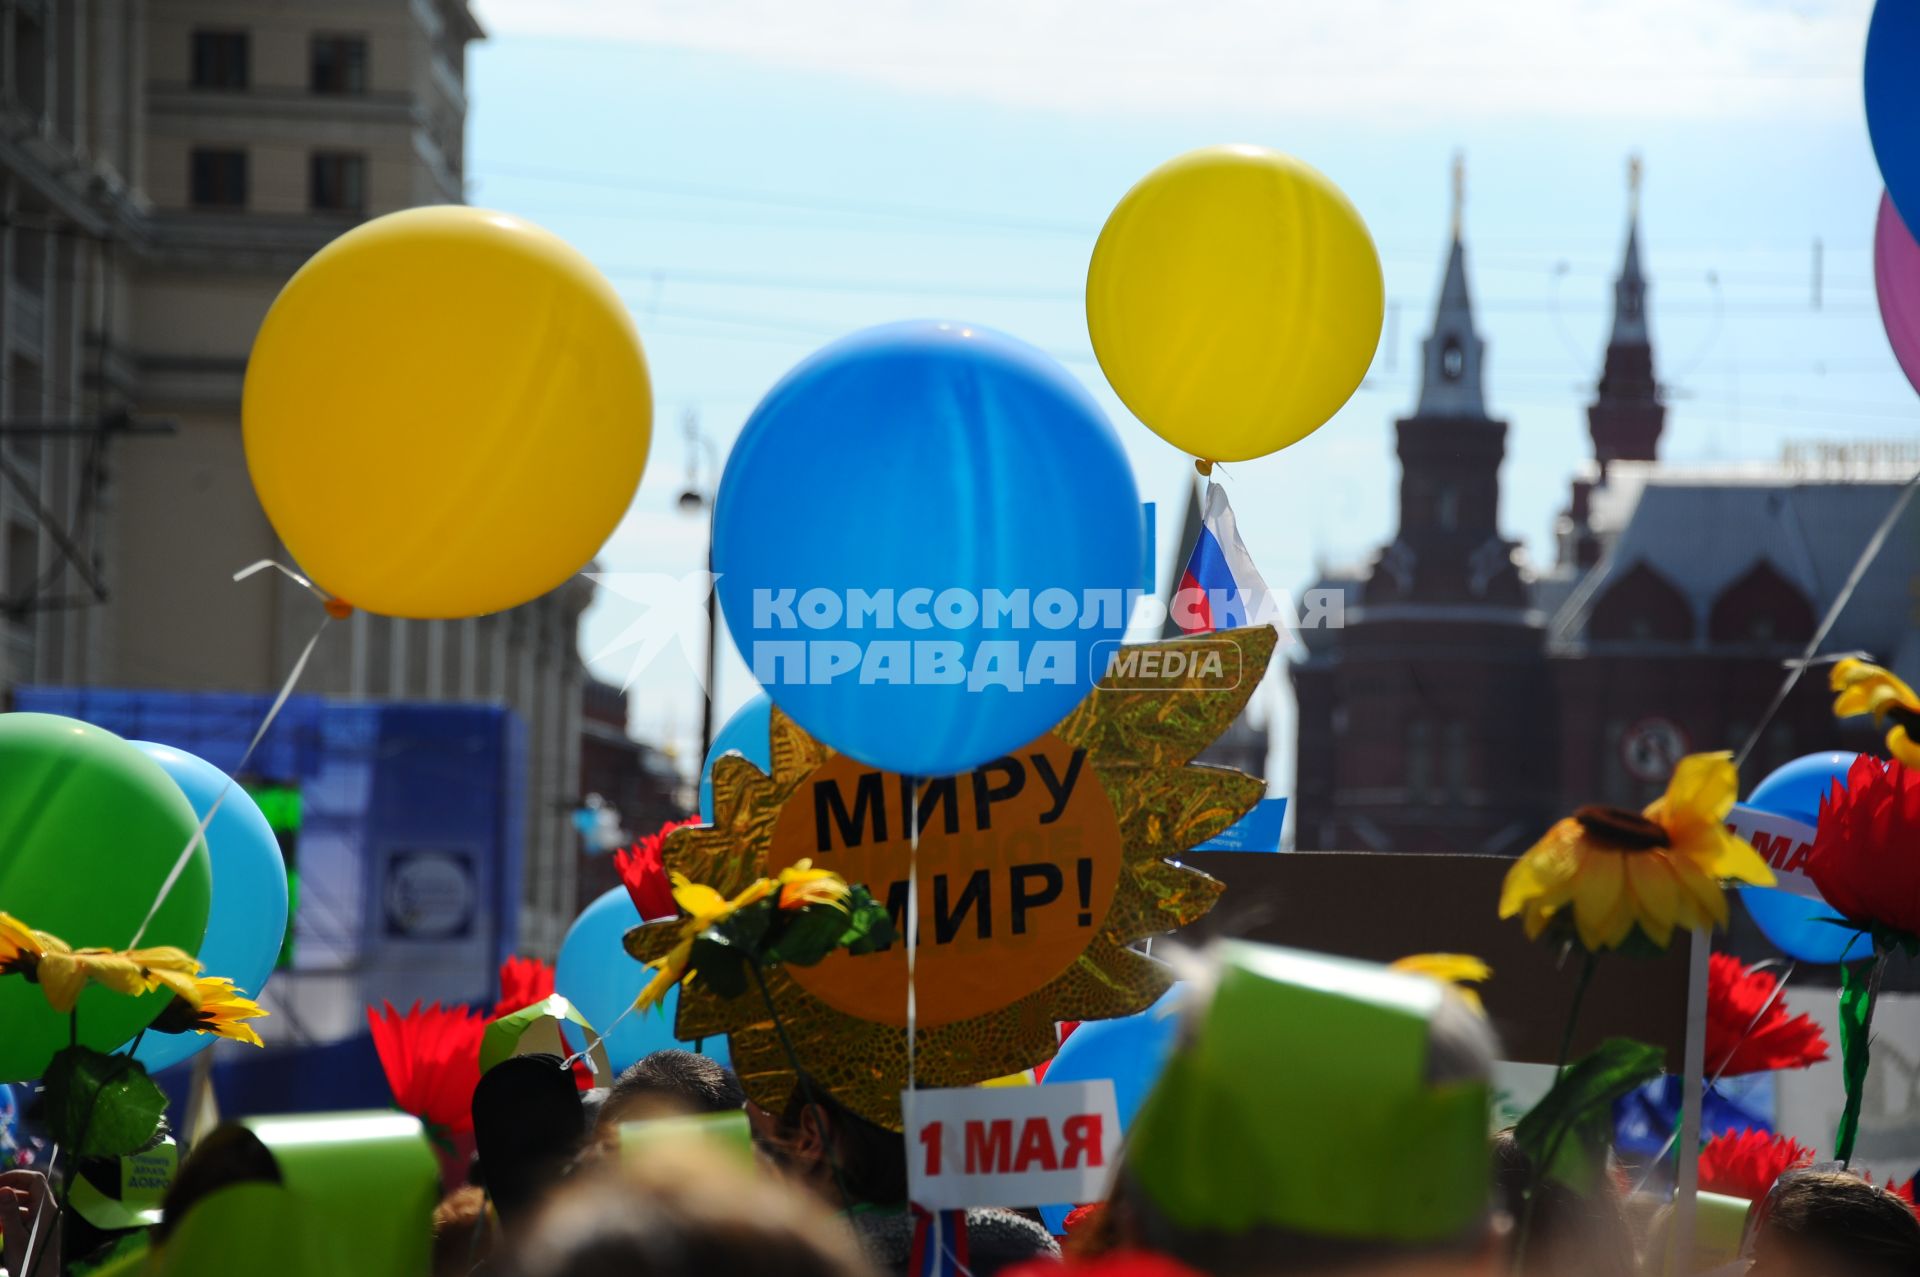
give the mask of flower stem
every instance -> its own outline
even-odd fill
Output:
[[[1514,1250],[1514,1272],[1518,1274],[1523,1271],[1529,1239],[1532,1233],[1536,1207],[1567,1131],[1556,1131],[1541,1162],[1529,1168],[1524,1206],[1518,1223]],[[1556,1082],[1565,1074],[1581,1009],[1597,967],[1598,955],[1582,946],[1583,958],[1559,1048],[1556,1065]]]
[[[1597,967],[1598,955],[1583,947],[1583,961],[1574,991],[1567,1021],[1563,1033],[1557,1058],[1556,1073],[1564,1073],[1567,1066],[1580,1013],[1589,987]]]
[[[843,1177],[838,1154],[836,1132],[830,1129],[828,1116],[815,1091],[810,1076],[802,1066],[766,983],[760,962],[750,960],[747,965],[752,972],[784,1053],[795,1074],[822,1139],[829,1167],[844,1208],[849,1208],[856,1204],[849,1193]]]
[[[1841,1015],[1843,1074],[1845,1085],[1845,1102],[1836,1137],[1836,1153],[1844,1168],[1849,1169],[1858,1131],[1859,1114],[1864,1096],[1866,1074],[1868,1069],[1872,1021],[1889,953],[1876,939],[1873,959],[1864,992],[1864,1004],[1860,1009],[1857,1031],[1848,1024],[1851,996],[1846,988],[1844,966]]]

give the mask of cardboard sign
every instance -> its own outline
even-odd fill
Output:
[[[902,1100],[906,1121],[911,1201],[932,1211],[979,1206],[1030,1206],[1037,1203],[1100,1200],[1105,1195],[1121,1141],[1113,1083],[1104,1080],[1023,1088],[965,1088],[903,1092]]]
[[[1820,893],[1806,874],[1805,868],[1816,834],[1815,829],[1792,819],[1744,806],[1735,806],[1728,815],[1727,828],[1749,842],[1774,871],[1777,888],[1811,899],[1822,900]]]
[[[1262,799],[1248,814],[1213,838],[1194,847],[1193,851],[1275,852],[1279,850],[1288,799],[1284,798]]]
[[[920,1025],[931,1027],[989,1013],[1043,987],[1067,969],[1098,933],[1120,884],[1121,840],[1118,821],[1085,751],[1049,736],[967,774],[919,782],[917,1003]],[[840,755],[817,768],[782,807],[773,831],[767,863],[775,871],[805,858],[867,888],[889,907],[898,933],[905,935],[914,782]],[[813,967],[787,968],[801,987],[840,1011],[875,1023],[905,1025],[906,945],[897,942],[884,951],[858,956],[837,952]]]

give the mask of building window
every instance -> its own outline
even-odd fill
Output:
[[[1405,740],[1407,789],[1411,800],[1417,802],[1426,801],[1433,797],[1434,769],[1433,732],[1431,724],[1423,719],[1407,723]]]
[[[24,600],[32,594],[37,575],[36,540],[33,526],[13,520],[8,526],[6,564],[7,574],[5,594],[15,600]]]
[[[1459,491],[1453,484],[1442,485],[1438,493],[1436,503],[1436,520],[1440,528],[1447,531],[1457,530],[1459,518]]]
[[[364,95],[368,90],[367,76],[368,48],[366,38],[362,36],[317,35],[312,38],[310,49],[310,88],[313,93],[335,95]]]
[[[1458,801],[1464,799],[1468,786],[1469,764],[1471,756],[1467,725],[1459,720],[1446,724],[1443,746],[1443,764],[1447,797],[1451,800]]]
[[[314,211],[344,213],[359,215],[365,212],[366,159],[362,154],[343,152],[315,152],[310,159],[310,206]]]
[[[240,209],[246,207],[248,194],[248,155],[242,150],[196,148],[191,152],[190,197],[193,207],[212,209]]]
[[[249,88],[249,35],[243,31],[194,31],[192,38],[192,86],[197,89],[234,91]]]
[[[1441,357],[1441,371],[1444,379],[1450,382],[1460,380],[1464,373],[1465,367],[1464,352],[1457,338],[1449,337],[1442,348]]]

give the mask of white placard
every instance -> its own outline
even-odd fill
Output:
[[[1750,843],[1773,870],[1778,888],[1815,900],[1823,899],[1804,870],[1815,838],[1815,829],[1792,819],[1744,806],[1734,806],[1727,817],[1727,827]]]
[[[960,1088],[904,1092],[911,1201],[932,1210],[1099,1200],[1104,1196],[1121,1140],[1113,1082],[1105,1080],[1029,1087]]]

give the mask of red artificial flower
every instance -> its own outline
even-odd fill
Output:
[[[370,1031],[396,1106],[446,1133],[457,1134],[472,1130],[471,1100],[480,1077],[479,1051],[488,1016],[466,1007],[441,1007],[437,1002],[423,1010],[417,1001],[403,1016],[386,1003],[381,1014],[366,1008]]]
[[[1100,1215],[1105,1209],[1105,1203],[1090,1203],[1077,1206],[1064,1217],[1063,1226],[1063,1235],[1071,1236],[1078,1230],[1097,1223]]]
[[[642,919],[648,921],[677,917],[680,911],[673,898],[668,874],[664,866],[663,847],[666,838],[677,829],[702,823],[698,816],[664,823],[654,834],[640,839],[631,847],[614,852],[615,867],[633,900]]]
[[[1864,929],[1889,930],[1920,938],[1920,813],[1920,771],[1862,754],[1851,765],[1845,787],[1835,786],[1822,800],[1815,842],[1807,860],[1807,872],[1825,900],[1850,922]]]
[[[1890,1180],[1884,1187],[1884,1191],[1900,1200],[1915,1214],[1916,1218],[1920,1218],[1920,1201],[1916,1201],[1916,1184],[1920,1184],[1920,1176],[1914,1176],[1905,1181],[1897,1182]],[[1871,1175],[1862,1173],[1862,1178],[1872,1185]]]
[[[499,969],[501,995],[487,1018],[496,1019],[541,1002],[551,996],[555,989],[555,969],[538,958],[508,956]]]
[[[1145,1250],[1116,1250],[1093,1257],[1080,1258],[1068,1257],[1064,1263],[1055,1259],[1035,1260],[1003,1271],[1003,1277],[1061,1277],[1064,1273],[1078,1277],[1204,1277],[1199,1272],[1165,1255]]]
[[[1789,1018],[1784,996],[1775,996],[1780,982],[1771,974],[1749,968],[1732,956],[1714,952],[1710,958],[1706,1047],[1707,1076],[1742,1075],[1779,1069],[1803,1068],[1828,1058],[1828,1045],[1818,1025],[1806,1014]]]
[[[1789,1138],[1754,1130],[1717,1134],[1702,1149],[1698,1162],[1699,1189],[1756,1202],[1763,1199],[1781,1174],[1788,1170],[1813,1164],[1814,1152]]]

